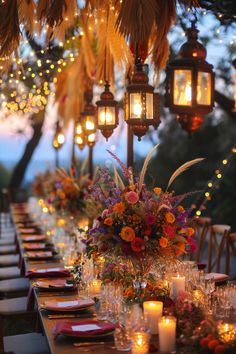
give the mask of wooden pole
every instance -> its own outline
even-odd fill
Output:
[[[127,167],[133,167],[133,134],[132,127],[129,125],[127,125]]]

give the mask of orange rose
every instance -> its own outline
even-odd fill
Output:
[[[113,223],[113,221],[111,217],[107,217],[104,221],[104,224],[108,226],[111,226]]]
[[[173,213],[169,212],[168,211],[165,215],[165,218],[167,222],[171,224],[174,223],[175,219],[175,217]]]
[[[187,230],[187,236],[189,236],[190,237],[194,235],[194,229],[191,227],[190,226]]]
[[[177,211],[180,213],[184,212],[186,210],[182,207],[184,206],[179,205],[177,208]]]
[[[168,244],[168,239],[164,237],[161,237],[159,241],[159,244],[161,248],[166,248]]]
[[[175,246],[176,250],[175,252],[177,257],[181,255],[185,252],[185,243],[179,243]]]
[[[156,195],[159,195],[162,191],[162,189],[158,187],[155,187],[153,190]]]
[[[113,211],[118,214],[122,214],[124,212],[125,208],[125,206],[123,202],[118,202],[120,203],[116,203],[113,207]]]
[[[126,226],[122,228],[120,235],[122,239],[128,242],[130,242],[134,240],[135,238],[135,233],[133,229],[133,228]]]

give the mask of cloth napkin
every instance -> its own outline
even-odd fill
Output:
[[[73,300],[67,301],[69,300],[61,301],[51,301],[49,300],[44,302],[44,308],[48,309],[49,310],[56,311],[60,310],[61,311],[71,311],[80,309],[84,309],[87,307],[94,305],[94,300],[90,299],[82,299],[80,300]]]
[[[38,277],[42,278],[49,277],[67,277],[70,275],[69,271],[63,268],[54,268],[42,269],[32,268],[27,271],[25,276],[31,278]]]
[[[46,239],[45,235],[23,235],[22,234],[21,239],[25,242],[40,241],[44,241]]]
[[[214,276],[214,280],[217,282],[224,281],[228,279],[230,277],[226,274],[218,273],[209,273],[207,274],[206,274],[205,278],[208,279],[212,279]]]
[[[38,258],[49,258],[53,257],[53,253],[50,251],[27,251],[29,252],[25,252],[25,256],[29,258],[33,258],[37,259]]]
[[[77,285],[72,283],[70,284],[67,283],[65,279],[50,279],[48,280],[43,280],[35,281],[34,284],[35,287],[39,287],[47,289],[56,288],[54,289],[61,288],[68,290],[73,290],[77,288]]]
[[[56,337],[61,334],[71,336],[77,336],[98,335],[106,334],[115,330],[116,326],[115,324],[108,322],[101,322],[94,320],[84,320],[86,321],[70,322],[59,322],[55,325],[53,329],[53,333],[54,337]]]
[[[19,228],[20,233],[23,234],[32,234],[37,232],[38,231],[34,228]]]
[[[23,245],[22,245],[24,249],[29,250],[33,250],[42,249],[46,248],[46,244],[42,242],[40,243],[23,243]]]

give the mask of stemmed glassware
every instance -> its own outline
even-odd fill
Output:
[[[204,276],[202,277],[200,277],[200,288],[202,291],[206,296],[206,308],[209,315],[213,313],[212,306],[212,295],[215,290],[215,282],[214,277],[212,278],[207,278]]]

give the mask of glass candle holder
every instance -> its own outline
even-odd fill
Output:
[[[232,323],[228,323],[221,321],[220,321],[217,326],[219,337],[220,341],[224,343],[229,343],[235,340],[236,336],[235,325]]]
[[[158,323],[159,337],[159,349],[161,353],[175,353],[176,339],[176,318],[172,316],[162,316]]]
[[[131,347],[131,339],[129,331],[125,328],[123,327],[119,327],[121,328],[116,328],[114,335],[115,346],[118,351],[130,351]]]
[[[132,343],[131,350],[132,354],[146,354],[149,352],[149,348],[150,334],[145,332],[135,332],[132,336]]]

